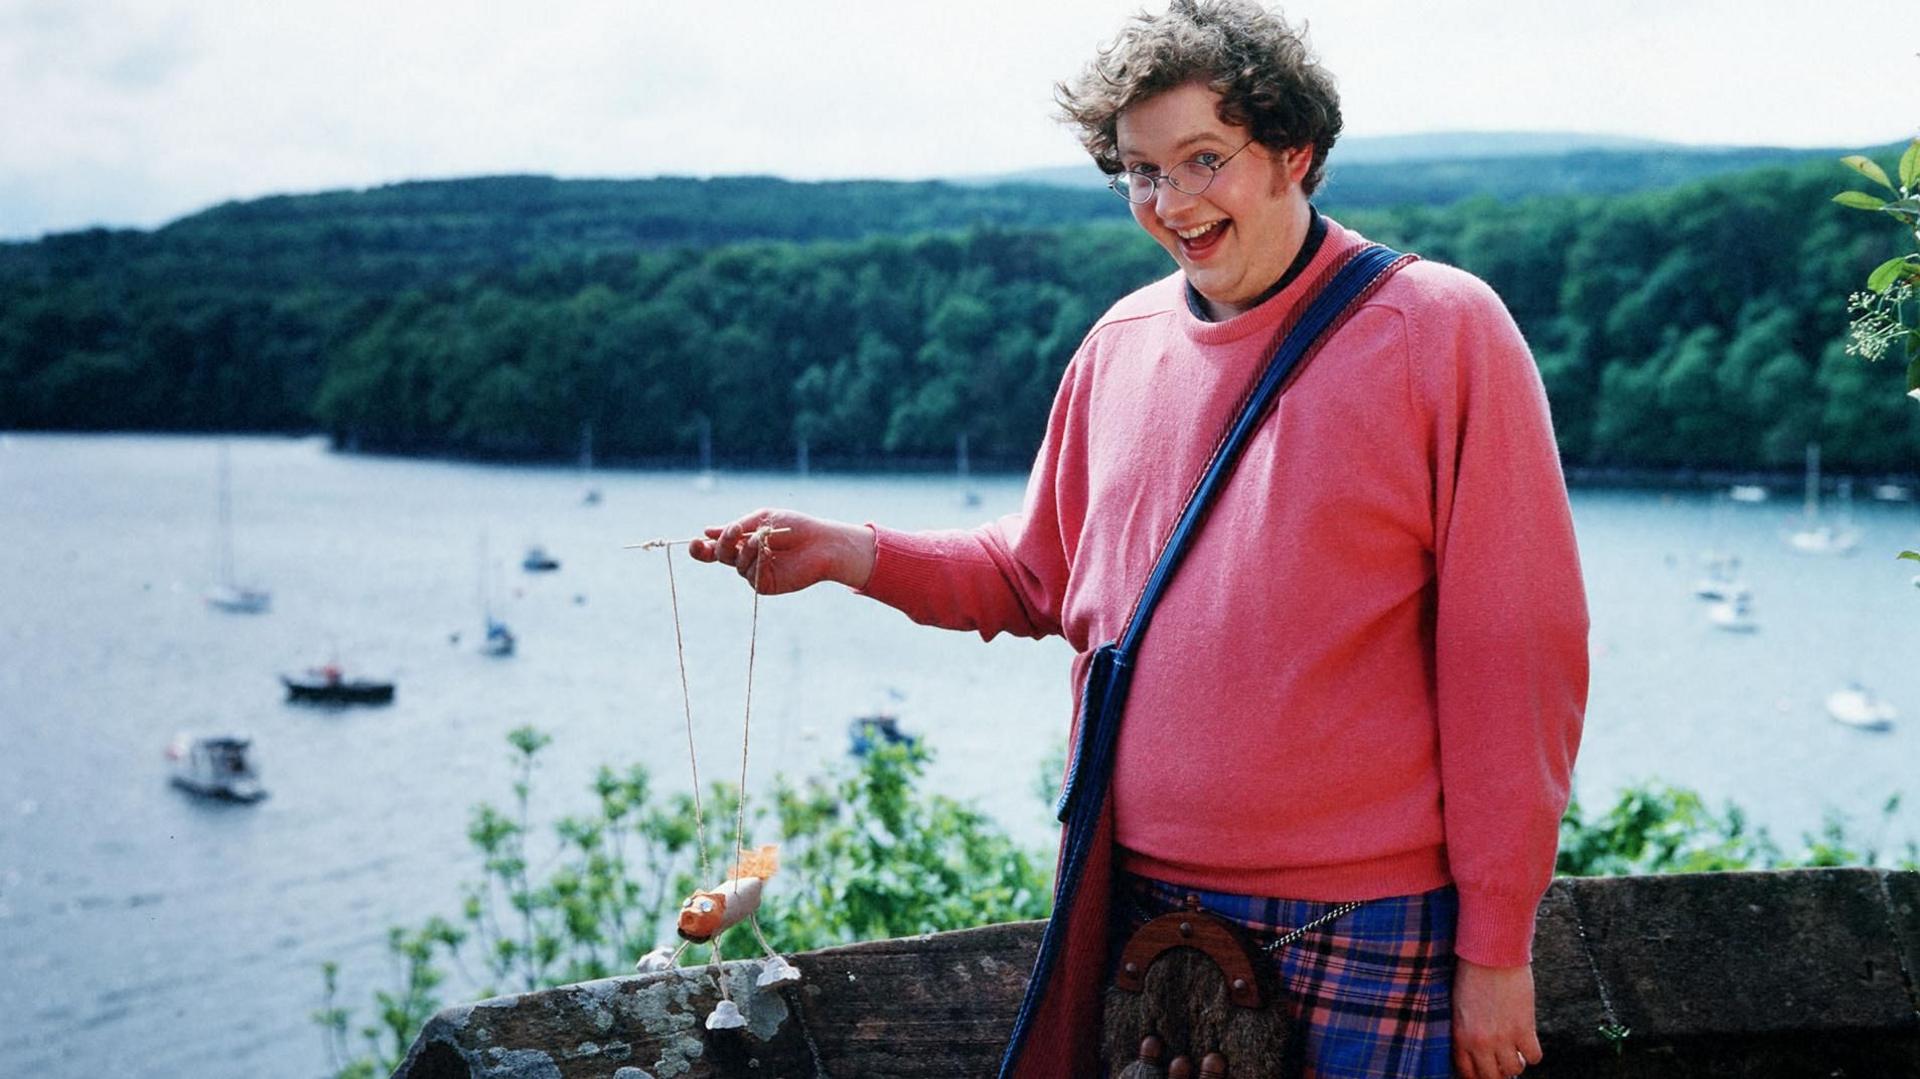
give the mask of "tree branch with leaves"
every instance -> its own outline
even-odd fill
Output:
[[[1898,346],[1907,363],[1907,394],[1920,401],[1920,313],[1910,309],[1920,288],[1920,138],[1907,146],[1898,164],[1898,186],[1877,163],[1863,155],[1849,155],[1841,161],[1892,196],[1888,199],[1866,191],[1844,191],[1832,199],[1843,206],[1888,215],[1913,237],[1915,250],[1884,260],[1867,276],[1867,290],[1849,296],[1849,310],[1852,317],[1847,352],[1876,362]]]

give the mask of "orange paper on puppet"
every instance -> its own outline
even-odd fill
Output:
[[[744,853],[726,881],[718,887],[693,893],[684,902],[677,921],[677,931],[680,937],[694,943],[705,943],[751,916],[760,904],[765,881],[777,871],[778,847],[766,844],[755,851]]]

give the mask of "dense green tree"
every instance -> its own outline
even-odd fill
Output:
[[[509,177],[231,204],[152,233],[92,231],[0,246],[0,425],[25,428],[296,429],[318,424],[342,443],[372,449],[572,458],[589,426],[601,458],[688,461],[704,428],[721,459],[784,463],[803,441],[822,463],[946,460],[963,434],[983,465],[1029,462],[1061,370],[1099,312],[1124,293],[1171,271],[1169,262],[1108,193],[915,185],[676,181],[630,185]],[[1836,167],[1824,163],[1719,177],[1681,188],[1608,198],[1476,198],[1343,215],[1366,234],[1483,275],[1506,300],[1537,355],[1567,462],[1614,467],[1793,467],[1808,440],[1820,440],[1832,469],[1912,469],[1920,441],[1911,421],[1872,397],[1878,374],[1831,360],[1847,318],[1831,301],[1883,254],[1871,220],[1828,204]]]

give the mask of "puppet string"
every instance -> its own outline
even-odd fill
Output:
[[[684,655],[681,623],[677,602],[677,594],[671,552],[661,545],[665,552],[680,678],[682,685],[690,764],[692,771],[694,813],[696,828],[696,841],[701,864],[702,879],[711,879],[711,870],[707,844],[704,834],[703,812],[688,681]]]
[[[755,562],[747,671],[746,676],[745,708],[743,718],[741,773],[738,793],[734,860],[737,868],[744,854],[744,812],[746,800],[754,661],[757,643],[757,622],[762,574],[766,560],[771,557],[771,549],[766,540],[772,529],[762,528],[759,532],[761,551]]]

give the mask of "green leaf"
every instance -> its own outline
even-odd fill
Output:
[[[1900,553],[1897,557],[1899,559],[1910,560],[1920,562],[1920,551],[1907,550]]]
[[[1867,287],[1875,292],[1885,292],[1897,281],[1906,275],[1914,267],[1908,260],[1908,256],[1897,256],[1882,263],[1871,272],[1867,279]]]
[[[1870,210],[1879,210],[1887,205],[1887,200],[1876,197],[1863,192],[1853,191],[1846,191],[1833,196],[1832,201],[1851,208]]]
[[[1902,155],[1899,165],[1901,187],[1910,191],[1920,179],[1920,139],[1916,139],[1911,142]]]
[[[1842,158],[1842,162],[1869,179],[1891,191],[1895,189],[1882,168],[1864,155],[1850,155]]]

